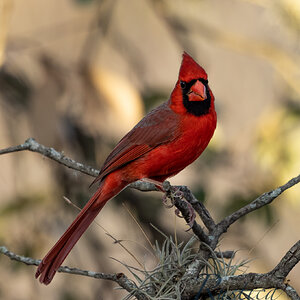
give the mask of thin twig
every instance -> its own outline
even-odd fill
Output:
[[[99,174],[99,171],[95,169],[90,166],[85,165],[65,156],[62,152],[59,152],[53,148],[45,146],[39,143],[33,138],[29,138],[22,145],[15,146],[0,150],[0,155],[15,152],[27,150],[39,153],[53,160],[70,168],[95,177]]]
[[[299,183],[300,181],[300,174],[288,181],[288,182],[281,186],[268,192],[263,194],[248,204],[226,217],[216,225],[212,226],[212,230],[209,234],[209,240],[203,244],[200,245],[200,255],[203,259],[194,261],[191,267],[192,268],[188,268],[189,276],[193,277],[197,277],[200,272],[204,267],[205,265],[202,260],[208,260],[211,255],[211,251],[204,245],[207,244],[213,250],[215,250],[219,242],[221,236],[227,231],[229,227],[239,219],[249,213],[271,203],[273,201],[282,193],[286,190]],[[205,212],[202,213],[205,214]]]
[[[145,231],[142,227],[138,221],[129,209],[125,204],[126,203],[122,203],[123,207],[125,208],[127,212],[134,221],[142,233],[145,239],[150,246],[151,248],[154,252],[155,254],[155,248],[153,244],[151,242]]]
[[[33,138],[28,138],[24,143],[16,146],[10,147],[0,150],[0,155],[10,153],[22,151],[27,150],[38,153],[72,169],[94,177],[97,177],[100,171],[90,166],[85,165],[74,160],[64,155],[64,153],[58,151],[53,148],[45,146],[39,143]],[[154,184],[148,182],[140,181],[136,181],[128,186],[141,191],[158,191]]]
[[[228,251],[219,252],[221,251],[216,251],[213,253],[217,256],[215,257],[229,259],[235,258],[234,257],[236,253],[235,251],[231,250],[226,250]]]
[[[109,274],[99,272],[95,272],[87,270],[84,270],[76,268],[71,268],[67,266],[62,266],[58,268],[58,272],[71,274],[85,276],[97,279],[101,279],[113,281],[115,282],[130,293],[134,293],[137,289],[136,284],[128,278],[125,274],[121,273]],[[4,246],[0,246],[0,252],[11,259],[28,265],[33,265],[38,266],[41,260],[35,259],[28,257],[18,255],[10,251]],[[145,299],[142,293],[138,293],[134,295],[139,299]]]
[[[142,264],[136,257],[128,248],[123,245],[123,242],[124,240],[117,239],[111,234],[99,223],[95,220],[92,222],[94,223],[102,229],[108,237],[110,237],[114,242],[116,244],[120,245],[125,252],[126,252],[138,263],[141,268],[145,268],[144,267]],[[71,201],[71,200],[64,196],[63,199],[69,204],[78,210],[81,211],[81,209]],[[150,251],[149,252],[152,254]]]
[[[219,237],[228,230],[229,227],[239,219],[247,214],[256,210],[264,206],[270,204],[274,200],[281,194],[286,190],[299,183],[300,181],[300,174],[293,178],[283,185],[266,193],[263,194],[248,204],[226,217],[220,222],[216,225],[216,229],[214,233],[216,240],[214,244],[217,244]]]

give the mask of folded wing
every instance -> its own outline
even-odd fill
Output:
[[[166,144],[179,137],[180,133],[179,126],[180,122],[179,117],[174,111],[170,109],[166,102],[150,112],[127,134],[122,138],[107,158],[98,176],[92,184],[103,179],[108,174],[141,157],[159,145]]]

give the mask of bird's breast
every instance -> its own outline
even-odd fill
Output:
[[[146,177],[151,178],[159,176],[165,176],[167,177],[175,175],[195,160],[197,159],[207,146],[213,135],[216,125],[216,117],[212,114],[208,114],[200,117],[190,116],[181,119],[179,131],[180,135],[168,143],[164,144],[158,146],[137,160],[132,164],[132,168],[135,174],[139,174],[140,178]]]

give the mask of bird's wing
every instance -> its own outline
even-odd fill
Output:
[[[132,161],[133,161],[160,145],[168,143],[172,141],[180,135],[179,128],[179,116],[174,111],[170,109],[166,102],[150,112],[128,133],[122,138],[107,158],[99,174],[92,184],[100,180],[108,174]]]

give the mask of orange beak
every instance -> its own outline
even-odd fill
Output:
[[[197,80],[193,86],[191,87],[189,92],[188,93],[189,101],[203,101],[207,99],[207,90],[204,84],[198,80]]]

